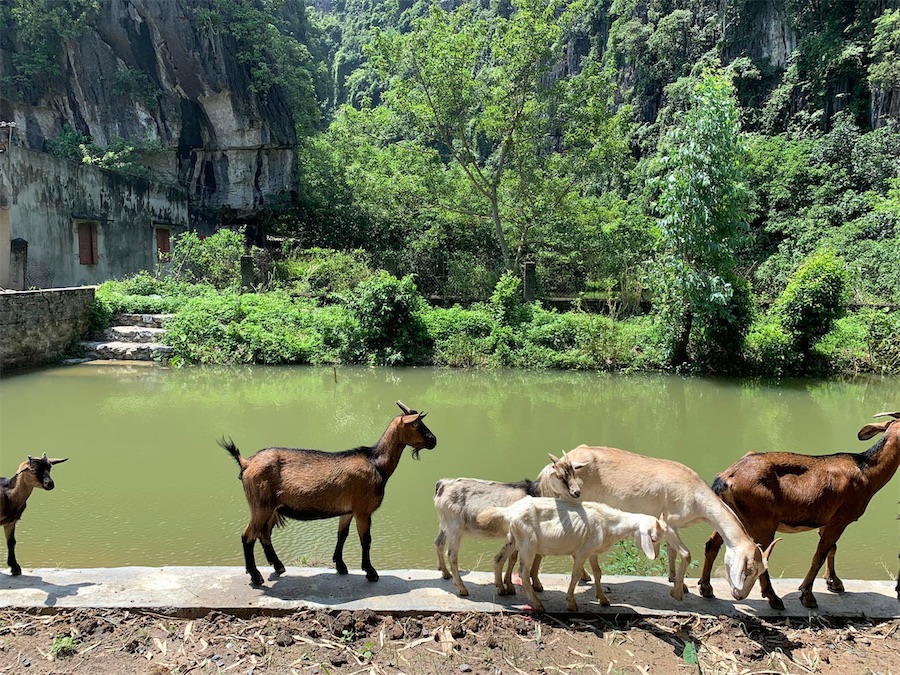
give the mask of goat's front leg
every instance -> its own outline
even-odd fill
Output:
[[[828,590],[837,593],[843,593],[845,589],[842,580],[837,575],[835,569],[834,560],[837,548],[836,542],[829,550],[826,559],[826,572],[825,579]]]
[[[719,533],[715,531],[705,545],[705,551],[704,564],[699,583],[699,589],[701,597],[714,598],[714,592],[711,583],[711,573],[714,563],[723,543],[723,539]]]
[[[684,582],[686,572],[691,560],[691,555],[689,550],[684,544],[680,537],[676,528],[670,526],[666,533],[667,551],[670,561],[670,569],[673,565],[672,560],[675,551],[680,557],[680,562],[674,579],[674,583],[673,587],[670,591],[670,595],[675,599],[681,601],[684,595],[688,590]]]
[[[801,603],[808,608],[817,608],[818,604],[812,592],[813,583],[827,557],[846,527],[845,523],[837,526],[827,526],[820,529],[820,539],[813,557],[809,571],[799,587],[801,594]]]
[[[339,522],[339,526],[336,545],[333,556],[333,561],[335,564],[337,573],[344,575],[348,574],[348,569],[343,559],[343,548],[349,533],[350,523],[353,517],[352,513],[340,515]]]
[[[359,513],[355,515],[362,551],[362,561],[361,565],[366,574],[367,580],[373,582],[379,579],[378,573],[372,565],[370,558],[370,550],[372,538],[371,533],[371,514],[365,513]]]
[[[7,544],[8,552],[7,564],[9,565],[12,575],[15,576],[21,575],[22,571],[16,559],[15,552],[15,547],[16,543],[15,534],[16,521],[6,525],[4,525],[4,530]]]

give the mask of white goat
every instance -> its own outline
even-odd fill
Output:
[[[488,507],[507,506],[527,496],[541,496],[543,491],[567,494],[575,500],[579,495],[574,473],[565,474],[562,467],[559,472],[553,471],[546,472],[541,482],[527,480],[516,483],[503,483],[470,478],[446,478],[438,481],[435,488],[434,504],[438,514],[439,531],[434,541],[437,554],[438,566],[444,579],[453,579],[460,596],[468,596],[468,591],[459,574],[458,555],[463,536],[482,538],[506,538],[509,528],[490,529],[480,527],[476,520],[479,513]],[[500,595],[515,594],[515,588],[511,578],[516,556],[514,551],[510,557],[505,577],[505,583],[497,588]],[[531,581],[538,591],[542,590],[538,577],[538,565],[531,571]],[[449,565],[449,571],[445,557],[445,549]]]
[[[722,537],[726,546],[725,565],[726,575],[734,598],[740,600],[747,597],[758,577],[767,570],[767,562],[775,541],[764,552],[748,535],[737,517],[715,494],[696,472],[684,465],[673,461],[649,457],[613,448],[581,445],[557,459],[551,456],[553,463],[544,469],[538,479],[546,473],[574,472],[581,486],[581,499],[601,502],[625,511],[655,515],[664,514],[668,528],[666,534],[669,556],[669,580],[674,583],[670,595],[680,601],[687,589],[684,583],[685,574],[692,555],[679,536],[678,529],[704,521],[711,525]],[[676,553],[682,559],[676,573]],[[554,496],[566,498],[565,494],[558,493]]]
[[[486,509],[476,519],[481,527],[494,529],[505,526],[509,532],[507,543],[495,559],[495,581],[499,589],[501,568],[512,550],[518,550],[522,583],[535,610],[543,613],[544,608],[533,587],[527,570],[531,570],[537,556],[556,555],[571,555],[573,559],[572,574],[567,594],[567,606],[570,611],[577,611],[574,591],[584,565],[589,558],[594,573],[596,597],[604,607],[610,604],[602,589],[601,573],[595,557],[612,547],[616,542],[631,536],[648,557],[653,559],[658,555],[660,543],[667,529],[664,522],[652,516],[624,512],[606,505],[593,502],[575,502],[556,499],[526,497],[508,507]]]

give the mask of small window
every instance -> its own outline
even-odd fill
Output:
[[[95,265],[99,263],[98,244],[98,223],[90,221],[82,221],[77,223],[79,262],[83,265]]]
[[[156,241],[157,259],[161,261],[168,261],[171,253],[171,231],[167,228],[159,227],[155,229]]]

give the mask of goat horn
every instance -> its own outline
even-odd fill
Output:
[[[763,552],[763,558],[767,561],[775,545],[782,540],[782,538],[778,538],[773,540]]]
[[[887,416],[889,417],[893,417],[896,419],[900,419],[900,412],[882,412],[873,416],[874,418]]]
[[[68,461],[69,458],[62,458],[60,459],[50,459],[48,460],[51,465],[54,465]]]
[[[395,402],[401,410],[406,414],[412,414],[413,411],[400,401],[399,400]]]
[[[43,453],[42,458],[42,460],[47,460],[47,456],[46,453]]]

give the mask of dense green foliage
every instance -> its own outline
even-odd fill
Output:
[[[279,88],[289,102],[298,136],[296,190],[266,197],[266,227],[286,240],[282,251],[246,250],[240,234],[227,232],[202,242],[191,233],[178,237],[160,292],[143,295],[115,289],[118,305],[170,302],[194,318],[219,317],[194,336],[183,323],[182,361],[339,362],[597,368],[681,367],[702,371],[796,374],[842,370],[897,371],[896,306],[900,301],[900,59],[900,9],[864,0],[768,3],[745,0],[519,0],[503,3],[472,0],[457,3],[338,0],[308,8],[302,0],[211,0],[190,14],[191,26],[222,37],[249,75],[251,89],[264,99]],[[12,49],[12,76],[25,88],[29,73],[53,73],[61,44],[92,24],[96,1],[8,2],[0,5],[3,47],[33,41],[30,53]],[[56,154],[122,171],[140,167],[140,144],[116,141],[103,149],[68,127],[48,147]],[[137,101],[151,113],[159,95],[142,71],[122,70],[111,85],[114,95]],[[548,311],[557,296],[601,302],[606,315]],[[255,260],[257,300],[238,293],[241,254]],[[535,264],[538,304],[521,301],[521,264]],[[205,292],[188,299],[175,284],[196,280],[222,291],[220,300]]]

